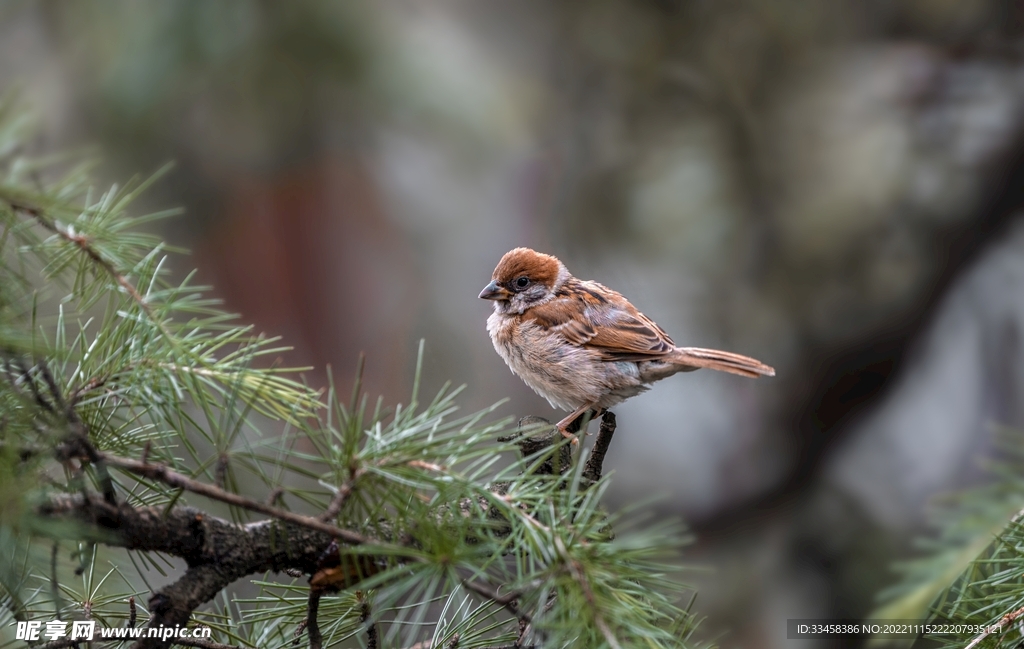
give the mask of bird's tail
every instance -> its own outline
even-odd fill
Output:
[[[674,362],[690,366],[694,368],[705,368],[732,373],[752,378],[756,378],[760,376],[775,376],[775,369],[753,358],[738,354],[717,350],[689,347],[677,347],[672,357]]]

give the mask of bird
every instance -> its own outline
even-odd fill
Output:
[[[571,412],[555,425],[562,436],[576,440],[567,427],[590,410],[596,415],[648,389],[652,383],[681,372],[707,368],[753,378],[775,375],[775,369],[753,358],[726,351],[677,346],[663,329],[633,306],[623,295],[594,281],[581,280],[573,276],[557,257],[520,246],[504,254],[478,298],[493,301],[493,311],[487,320],[487,330],[495,349],[514,373],[555,408]]]

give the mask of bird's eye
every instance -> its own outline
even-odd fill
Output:
[[[530,280],[525,276],[517,279],[515,283],[517,287],[521,289],[526,288],[530,284]]]

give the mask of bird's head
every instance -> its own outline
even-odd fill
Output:
[[[491,281],[478,296],[482,299],[493,300],[495,304],[495,310],[501,313],[522,313],[528,308],[542,304],[552,298],[554,293],[570,275],[565,267],[556,257],[525,248],[516,248],[505,254],[493,272]]]

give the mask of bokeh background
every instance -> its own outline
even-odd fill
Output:
[[[462,405],[471,410],[510,396],[500,415],[556,415],[509,372],[493,351],[483,326],[491,305],[475,298],[502,253],[521,244],[558,254],[574,273],[620,290],[682,344],[719,347],[755,356],[777,367],[778,379],[754,381],[704,372],[677,376],[617,408],[620,426],[608,462],[616,472],[608,506],[620,507],[658,495],[656,512],[686,518],[698,539],[688,558],[711,569],[693,574],[706,633],[726,647],[784,647],[787,617],[859,617],[873,609],[877,592],[895,579],[890,564],[913,553],[911,539],[927,533],[926,509],[936,496],[986,478],[978,459],[990,454],[997,427],[1024,425],[1021,325],[1024,312],[1024,71],[1024,5],[1016,0],[595,0],[161,1],[67,0],[0,4],[0,90],[17,93],[39,120],[41,151],[94,149],[104,156],[99,175],[112,181],[177,162],[174,171],[147,195],[150,207],[183,206],[185,214],[163,225],[166,237],[193,250],[192,263],[234,311],[296,347],[288,362],[314,366],[314,383],[330,364],[344,386],[364,351],[368,389],[392,403],[408,395],[417,340],[425,338],[427,383],[468,383]]]

